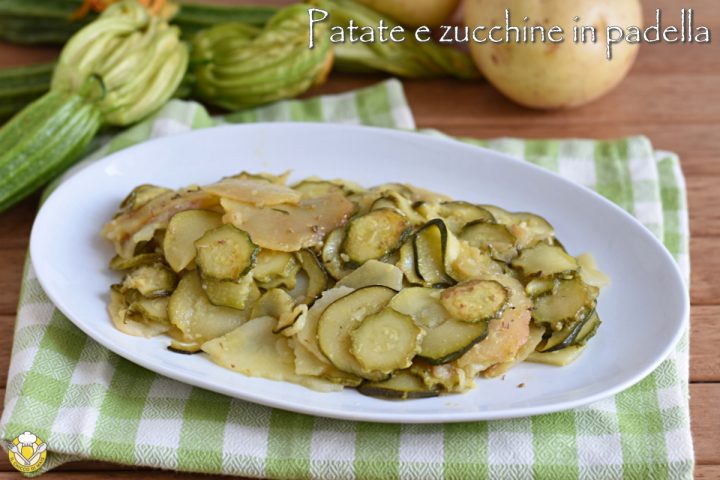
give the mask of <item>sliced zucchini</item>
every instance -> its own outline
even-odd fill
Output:
[[[375,210],[387,208],[395,210],[405,216],[411,224],[418,224],[424,222],[424,218],[413,208],[412,203],[408,198],[395,191],[386,191],[372,203],[370,210]]]
[[[520,255],[512,261],[512,266],[519,269],[526,277],[537,276],[541,277],[554,276],[568,277],[578,270],[578,264],[574,258],[566,253],[561,247],[543,243],[539,243],[534,246],[521,251]]]
[[[586,347],[586,345],[574,345],[563,349],[551,352],[534,352],[529,355],[526,361],[537,363],[541,363],[560,367],[565,366],[575,361],[579,357]]]
[[[334,230],[326,236],[325,242],[322,249],[322,260],[327,272],[334,278],[338,280],[348,274],[351,270],[344,266],[344,263],[340,256],[341,254],[341,248],[345,238],[345,228],[339,228]]]
[[[460,239],[466,241],[472,246],[478,248],[482,251],[490,253],[492,257],[504,262],[509,262],[517,254],[516,243],[516,239],[504,224],[489,223],[483,220],[470,222],[464,226],[459,236]]]
[[[567,280],[559,281],[556,291],[552,294],[543,296],[535,300],[535,307],[532,314],[534,320],[537,324],[549,326],[553,330],[558,331],[581,318],[594,309],[595,303],[599,290],[586,284],[578,277]]]
[[[301,268],[301,264],[293,253],[283,252],[265,249],[260,249],[257,255],[255,265],[253,271],[253,277],[261,288],[266,289],[276,288],[281,286],[291,290],[295,287],[297,274]]]
[[[141,316],[132,314],[128,315],[128,304],[125,297],[119,288],[111,288],[110,297],[110,301],[108,305],[108,312],[114,327],[126,334],[135,336],[152,337],[165,332],[169,329],[168,323],[153,322],[149,322]]]
[[[364,382],[357,388],[358,392],[364,395],[381,398],[402,400],[407,399],[428,398],[438,396],[440,391],[427,387],[423,381],[416,375],[407,370],[395,372],[390,379],[380,382]]]
[[[253,280],[252,274],[247,274],[238,281],[224,280],[218,280],[211,278],[202,278],[202,286],[206,293],[210,302],[215,305],[229,307],[241,310],[245,309],[248,305],[256,300],[259,296],[259,291]]]
[[[412,364],[412,360],[419,351],[425,331],[417,326],[413,319],[390,308],[385,308],[378,313],[366,316],[351,333],[351,352],[366,374],[377,372],[388,374],[395,370],[407,368]]]
[[[339,286],[344,286],[356,289],[368,286],[377,285],[385,286],[394,290],[399,291],[403,285],[403,275],[401,270],[393,265],[375,260],[369,260],[361,266],[341,279],[337,284]]]
[[[222,215],[216,212],[204,210],[187,210],[176,214],[170,219],[163,242],[163,250],[167,261],[174,271],[179,272],[188,267],[195,258],[197,251],[194,243],[207,232],[222,225]]]
[[[128,259],[123,258],[117,255],[113,257],[109,265],[110,269],[118,271],[130,270],[146,265],[163,262],[163,255],[159,253],[143,253],[134,256]]]
[[[183,354],[188,355],[196,354],[201,352],[201,344],[194,342],[185,342],[173,339],[167,349],[175,353]]]
[[[252,173],[244,171],[234,175],[227,177],[228,178],[240,179],[245,180],[257,180],[272,183],[279,185],[285,185],[289,176],[291,172],[289,170],[279,175],[261,172],[262,173]]]
[[[440,302],[440,298],[442,290],[432,288],[420,287],[410,287],[403,289],[396,294],[389,303],[389,307],[405,315],[409,315],[416,323],[424,328],[434,328],[447,320],[450,316],[443,306]]]
[[[126,315],[132,316],[137,315],[141,316],[146,322],[151,322],[168,325],[169,327],[168,310],[169,297],[164,297],[150,298],[140,297],[138,298],[128,305],[127,311]]]
[[[480,206],[462,201],[450,201],[440,203],[437,211],[438,215],[444,219],[448,229],[454,233],[460,233],[467,224],[473,222],[490,222],[494,223],[495,219],[490,211]]]
[[[292,311],[281,314],[278,320],[277,326],[273,330],[274,333],[281,333],[287,337],[292,337],[298,333],[299,331],[303,329],[307,318],[308,308],[306,304],[300,304],[293,308]]]
[[[321,295],[323,291],[327,289],[329,284],[329,280],[327,272],[321,262],[313,252],[307,249],[303,249],[295,254],[298,261],[308,277],[307,286],[303,297],[298,300],[297,303],[311,304]]]
[[[122,202],[120,205],[120,212],[126,212],[136,210],[148,203],[155,198],[172,191],[170,189],[149,184],[144,184],[134,188]]]
[[[285,291],[279,288],[275,288],[265,292],[258,300],[253,307],[251,311],[250,317],[255,318],[263,316],[269,316],[278,320],[281,316],[292,312],[294,305],[293,298]]]
[[[567,324],[562,330],[556,331],[550,330],[549,334],[546,334],[535,350],[539,352],[549,352],[559,350],[575,344],[578,336],[588,322],[594,318],[594,310],[590,310],[586,314],[575,321]]]
[[[600,317],[595,310],[590,318],[585,324],[576,337],[573,345],[585,345],[597,332],[600,326],[601,322]]]
[[[472,323],[491,320],[500,317],[508,304],[509,294],[508,289],[498,282],[493,280],[470,280],[458,284],[443,291],[440,298],[441,303],[454,319]]]
[[[342,246],[341,258],[347,262],[357,266],[369,260],[382,258],[389,253],[399,248],[408,232],[409,224],[405,216],[394,209],[384,208],[371,211],[363,215],[356,217],[349,222],[345,239]]]
[[[374,381],[378,381],[388,376],[382,372],[366,372],[351,352],[351,333],[364,318],[378,312],[384,308],[396,292],[389,288],[381,286],[372,286],[359,289],[337,300],[327,307],[319,318],[317,329],[317,336],[318,344],[323,354],[340,370]]]
[[[142,265],[126,275],[122,283],[122,287],[123,291],[132,290],[136,290],[145,297],[151,298],[171,295],[177,284],[177,278],[174,272],[165,266],[159,263],[148,265]]]
[[[537,297],[548,294],[554,292],[558,282],[558,280],[554,278],[543,277],[541,278],[534,278],[529,281],[525,286],[525,292],[532,297]]]
[[[399,250],[399,257],[396,265],[403,273],[408,282],[412,284],[419,285],[423,284],[423,280],[417,275],[414,248],[412,240],[406,240]]]
[[[197,272],[188,272],[181,280],[170,298],[168,309],[169,319],[172,324],[177,327],[182,334],[181,340],[188,342],[195,342],[200,343],[221,336],[239,326],[246,321],[248,317],[246,312],[232,308],[213,305],[209,300],[202,287],[200,277]]]
[[[415,233],[413,243],[417,274],[423,281],[425,285],[437,287],[451,285],[455,282],[446,272],[446,261],[448,246],[448,232],[444,222],[440,219],[435,219],[428,222]]]
[[[547,220],[540,216],[535,214],[524,212],[510,213],[512,224],[512,231],[518,238],[518,244],[519,248],[525,248],[533,245],[539,242],[549,242],[554,238],[555,232],[553,227]]]
[[[195,242],[197,253],[196,262],[201,271],[203,276],[220,280],[230,280],[237,281],[254,267],[259,248],[252,241],[248,233],[235,227],[231,224],[227,224],[207,232]]]
[[[449,318],[446,321],[432,328],[426,329],[426,334],[423,340],[421,351],[418,357],[433,365],[438,365],[451,362],[457,359],[486,337],[488,333],[488,322],[469,323]]]
[[[321,297],[314,302],[313,306],[309,309],[307,318],[304,327],[297,333],[296,338],[310,352],[320,361],[329,366],[333,365],[321,351],[318,345],[318,325],[320,317],[329,305],[352,292],[352,289],[345,287],[336,287],[331,289],[324,291]]]

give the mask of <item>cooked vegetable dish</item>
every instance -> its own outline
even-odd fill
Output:
[[[169,348],[177,353],[206,353],[215,363],[247,375],[297,383],[319,391],[335,391],[354,386],[362,394],[391,399],[422,398],[470,390],[476,377],[498,377],[523,360],[561,366],[574,362],[598,329],[597,297],[608,280],[596,267],[590,255],[571,256],[556,238],[554,229],[543,217],[529,213],[512,213],[493,205],[476,205],[404,184],[386,184],[367,189],[348,181],[310,178],[288,187],[286,175],[240,173],[211,185],[174,190],[146,184],[133,189],[101,234],[115,245],[116,254],[109,268],[125,273],[121,281],[110,289],[109,313],[115,327],[127,334],[147,337],[164,334],[171,338]]]

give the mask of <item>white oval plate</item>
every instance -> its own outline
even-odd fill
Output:
[[[123,150],[83,169],[62,184],[44,204],[33,226],[30,252],[40,283],[57,307],[89,336],[124,358],[173,379],[252,402],[308,414],[352,420],[409,423],[438,423],[518,417],[559,411],[586,404],[621,391],[645,377],[670,353],[688,319],[689,297],[675,262],[662,245],[635,219],[593,192],[524,162],[452,140],[376,128],[314,124],[257,124],[219,127],[152,141]],[[526,363],[511,370],[503,379],[477,380],[477,388],[466,394],[400,402],[385,401],[362,396],[350,388],[338,393],[320,393],[293,384],[248,377],[217,366],[203,355],[178,355],[167,350],[168,338],[143,339],[126,335],[114,329],[105,310],[110,284],[118,282],[118,275],[107,268],[113,249],[98,233],[130,190],[143,182],[172,187],[211,182],[242,170],[280,173],[292,168],[294,180],[313,175],[351,179],[366,186],[395,181],[406,182],[474,202],[493,203],[512,210],[537,212],[553,223],[560,239],[571,253],[592,252],[602,270],[612,278],[612,285],[603,291],[598,305],[603,325],[580,359],[570,366],[562,368]]]

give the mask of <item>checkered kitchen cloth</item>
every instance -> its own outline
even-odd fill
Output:
[[[457,479],[496,478],[690,478],[693,470],[693,452],[688,410],[688,339],[686,334],[671,356],[652,374],[625,392],[587,407],[555,414],[508,420],[440,425],[398,425],[340,421],[277,410],[231,398],[170,380],[126,361],[92,341],[61,314],[46,297],[28,263],[23,282],[1,427],[5,442],[29,429],[50,445],[46,470],[72,460],[91,459],[185,471],[233,474],[251,477],[348,479],[352,478]],[[475,143],[526,159],[598,191],[639,218],[666,245],[688,275],[688,231],[684,181],[676,155],[656,152],[646,138],[635,137],[609,141],[577,140],[532,141],[501,139]],[[223,118],[225,122],[277,121],[281,120],[339,122],[409,129],[416,127],[399,82],[392,79],[367,89],[336,95],[284,102]],[[197,103],[172,101],[154,117],[115,137],[88,161],[148,139],[212,126],[217,122]]]

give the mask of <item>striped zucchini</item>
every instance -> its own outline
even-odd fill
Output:
[[[78,94],[61,92],[49,92],[33,103],[7,123],[0,131],[0,211],[5,210],[31,193],[71,165],[87,146],[102,124],[101,116],[98,109]]]

